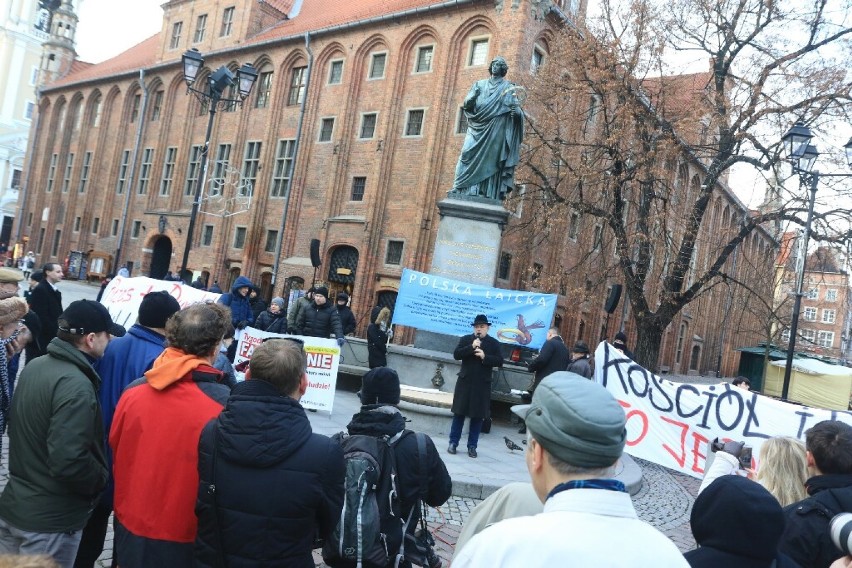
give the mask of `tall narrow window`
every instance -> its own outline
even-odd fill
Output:
[[[389,240],[387,247],[385,260],[385,264],[390,265],[399,265],[401,264],[404,246],[404,241],[398,240]]]
[[[213,238],[214,225],[209,224],[204,226],[202,233],[201,246],[211,246]]]
[[[335,118],[323,118],[321,122],[321,126],[318,141],[321,142],[328,142],[332,140]]]
[[[164,163],[160,188],[160,196],[166,196],[170,195],[172,185],[174,176],[174,172],[177,153],[177,147],[169,147],[167,149]]]
[[[422,46],[417,49],[417,54],[415,66],[415,72],[418,73],[428,72],[432,70],[432,63],[434,48],[433,46]]]
[[[67,157],[65,172],[62,185],[62,193],[68,193],[70,185],[74,159],[74,153],[69,153]]]
[[[96,216],[93,220],[91,231],[92,234],[97,234],[99,233],[100,225],[100,218]]]
[[[274,253],[277,246],[278,234],[278,230],[266,230],[266,239],[264,249],[265,252]]]
[[[272,85],[272,71],[265,71],[260,73],[257,83],[257,95],[255,103],[255,108],[265,108],[269,105]]]
[[[90,170],[92,159],[92,153],[93,152],[89,151],[84,154],[84,158],[81,170],[81,174],[79,188],[79,193],[83,193],[86,191]]]
[[[141,102],[141,94],[135,94],[132,103],[130,121],[131,123],[135,122],[139,115]]]
[[[377,120],[377,113],[367,113],[362,116],[361,126],[359,134],[359,138],[364,139],[370,139],[374,137]]]
[[[222,24],[220,34],[221,37],[226,37],[231,35],[234,17],[234,13],[235,7],[229,7],[224,9],[223,14]]]
[[[244,248],[246,236],[246,227],[236,227],[234,237],[233,248],[238,249]]]
[[[387,53],[377,53],[372,55],[368,78],[371,79],[380,79],[384,77],[387,57]]]
[[[134,220],[132,224],[131,237],[135,239],[140,237],[141,230],[141,221],[137,220]]]
[[[172,31],[170,43],[170,49],[175,49],[179,48],[180,44],[181,37],[182,31],[182,22],[175,22],[172,27]]]
[[[76,216],[74,220],[73,227],[73,232],[79,232],[81,227],[82,219],[80,216]]]
[[[463,108],[459,107],[458,119],[456,129],[456,134],[466,134],[468,129],[468,122],[467,117]]]
[[[306,67],[297,67],[292,70],[291,80],[288,98],[288,105],[297,105],[302,103],[305,93]]]
[[[469,67],[470,66],[486,65],[487,61],[489,42],[488,38],[476,39],[471,40],[468,62]]]
[[[353,179],[351,197],[351,201],[362,201],[364,196],[366,183],[366,177],[354,177]]]
[[[244,196],[253,194],[253,189],[256,183],[257,175],[262,144],[260,141],[251,141],[246,143],[243,165],[242,176],[242,182],[239,187],[239,195]]]
[[[510,253],[503,252],[500,256],[500,261],[498,271],[498,278],[503,280],[509,279],[511,271],[512,257]]]
[[[194,38],[194,43],[203,42],[207,23],[207,14],[203,14],[198,16],[196,22],[196,26]]]
[[[123,194],[125,189],[130,157],[130,150],[126,150],[123,151],[118,174],[118,178],[116,188],[116,194]]]
[[[405,130],[405,136],[420,136],[422,133],[422,128],[425,110],[421,109],[417,109],[413,110],[409,110],[408,113]]]
[[[536,47],[533,50],[530,69],[532,74],[536,74],[540,68],[544,61],[544,52],[540,48]]]
[[[284,197],[289,187],[292,174],[294,153],[295,151],[295,140],[291,139],[284,139],[279,140],[276,154],[276,161],[271,192],[271,197]]]
[[[112,220],[111,231],[111,236],[116,236],[118,235],[119,223],[119,219],[114,219]]]
[[[202,146],[198,145],[193,145],[191,149],[184,192],[185,195],[193,195],[199,174],[202,150]]]
[[[137,193],[140,195],[145,195],[148,191],[148,187],[150,180],[152,166],[154,149],[152,148],[145,148],[143,151],[143,155],[142,159]]]
[[[339,84],[342,82],[343,64],[344,64],[343,60],[334,60],[330,62],[328,82],[329,85]]]
[[[579,232],[580,216],[578,212],[572,212],[570,218],[568,230],[568,235],[571,240],[576,240]]]
[[[98,96],[92,106],[91,125],[93,127],[99,127],[101,120],[103,102],[102,97]]]
[[[151,121],[158,121],[161,114],[164,95],[164,90],[158,90],[154,95],[152,104],[151,113]]]
[[[57,257],[58,255],[61,238],[62,231],[58,228],[55,232],[54,240],[51,252],[51,257]]]
[[[58,159],[58,154],[54,153],[51,157],[48,173],[46,185],[46,192],[48,193],[52,192],[56,171]]]
[[[219,144],[216,154],[213,170],[213,174],[210,180],[210,188],[209,190],[211,195],[218,195],[222,194],[224,186],[226,182],[226,176],[229,165],[229,161],[231,149],[231,144]]]

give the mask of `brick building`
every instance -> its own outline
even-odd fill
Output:
[[[172,0],[165,3],[161,32],[116,57],[94,66],[75,65],[68,74],[43,87],[38,107],[41,133],[28,151],[32,166],[19,223],[41,262],[62,261],[72,250],[88,253],[90,275],[115,270],[116,260],[133,262],[133,273],[158,277],[180,266],[207,120],[206,108],[186,91],[180,57],[193,46],[206,56],[197,85],[222,64],[235,71],[245,61],[257,67],[260,76],[243,108],[229,107],[216,115],[210,147],[207,192],[222,190],[225,199],[253,189],[250,208],[225,217],[223,199],[205,200],[193,237],[188,269],[225,287],[240,273],[261,285],[264,295],[282,295],[313,280],[314,271],[309,252],[312,238],[321,242],[317,279],[349,294],[362,331],[371,305],[393,303],[403,266],[428,272],[438,223],[436,203],[449,191],[466,127],[459,107],[472,82],[487,76],[489,61],[499,53],[510,65],[508,80],[524,84],[539,65],[546,64],[556,29],[585,13],[585,0],[355,0],[331,3],[326,0]],[[666,333],[659,361],[670,372],[735,372],[733,349],[753,341],[755,319],[743,294],[727,289],[708,292],[682,312]],[[565,219],[566,240],[539,251],[519,237],[505,238],[497,286],[536,288],[534,274],[543,275],[582,252],[595,228]],[[578,301],[572,291],[585,287],[583,279],[547,290],[561,293],[557,321],[567,342],[582,338],[594,344],[601,329],[606,286],[593,288]],[[731,229],[748,211],[726,186],[718,188],[707,236]],[[771,276],[773,237],[759,230],[741,250],[751,259],[765,259]],[[687,192],[700,165],[684,159],[675,180]],[[609,326],[633,332],[624,302]]]

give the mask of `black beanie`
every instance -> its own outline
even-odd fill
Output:
[[[323,286],[319,286],[314,288],[314,293],[317,294],[321,295],[327,299],[328,299],[328,294],[329,292],[327,287]]]
[[[365,374],[363,378],[362,387],[360,395],[362,404],[366,405],[371,404],[388,404],[395,405],[400,402],[400,383],[398,375],[396,371],[387,367],[376,367]]]
[[[168,318],[181,309],[180,305],[177,300],[166,291],[150,292],[143,297],[138,313],[138,323],[143,326],[151,328],[164,328]]]

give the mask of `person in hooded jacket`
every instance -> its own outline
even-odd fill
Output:
[[[275,333],[284,334],[288,333],[287,319],[284,312],[284,300],[280,297],[274,297],[271,302],[268,309],[259,315],[255,323],[255,327],[260,330]]]
[[[273,339],[259,345],[253,352],[245,381],[235,387],[222,413],[203,428],[199,444],[199,481],[196,511],[199,525],[195,546],[195,567],[241,566],[269,566],[314,568],[312,549],[316,539],[324,537],[335,527],[343,506],[344,461],[341,447],[326,436],[315,433],[299,401],[307,389],[306,358],[301,343],[288,339]]]
[[[339,292],[336,297],[336,301],[338,314],[340,320],[344,335],[349,335],[354,333],[357,324],[356,319],[351,309],[348,305],[349,299],[349,295],[344,292]]]
[[[223,374],[212,366],[229,322],[228,309],[218,304],[198,303],[176,313],[166,323],[167,347],[141,379],[130,384],[119,400],[110,430],[109,441],[113,454],[113,474],[115,482],[114,511],[114,557],[121,568],[148,568],[154,566],[180,568],[192,566],[197,524],[194,508],[198,487],[198,441],[203,427],[220,413],[230,395],[230,389],[221,383]]]
[[[388,436],[393,444],[397,470],[397,488],[401,506],[400,517],[407,520],[412,513],[407,532],[414,534],[421,516],[419,494],[421,490],[420,480],[425,479],[426,490],[424,500],[427,505],[437,507],[445,503],[450,497],[452,490],[452,480],[431,438],[425,435],[426,457],[421,461],[418,451],[417,437],[405,429],[405,418],[396,407],[400,401],[400,381],[397,372],[387,367],[380,367],[367,371],[362,380],[362,388],[359,394],[362,405],[360,411],[354,415],[347,427],[349,435]],[[388,550],[393,551],[399,550],[400,540],[398,536],[388,535]],[[425,466],[426,471],[421,471],[421,464]],[[406,562],[400,566],[411,566]]]
[[[691,568],[799,568],[798,564],[778,550],[785,523],[783,509],[776,499],[761,485],[744,477],[733,475],[723,475],[715,480],[700,493],[694,502],[690,518],[691,530],[699,548],[683,553]]]
[[[377,306],[372,309],[370,317],[371,321],[368,327],[367,332],[368,362],[370,369],[387,366],[387,361],[386,357],[387,349],[387,344],[390,336],[388,327],[388,323],[390,319],[390,310],[386,307]]]
[[[263,313],[267,310],[267,303],[260,295],[260,289],[253,286],[249,293],[249,301],[253,315],[253,320],[256,322],[259,315]]]
[[[248,326],[252,326],[254,322],[254,313],[251,306],[249,295],[254,286],[247,277],[241,275],[236,278],[229,293],[222,294],[216,302],[229,307],[231,311],[231,322],[236,330],[242,330]],[[229,361],[234,362],[239,339],[238,335],[236,340],[232,343],[228,350],[227,354]]]

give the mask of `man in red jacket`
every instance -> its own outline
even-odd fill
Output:
[[[175,314],[166,322],[166,337],[169,346],[156,360],[144,378],[132,383],[121,397],[114,415],[109,441],[114,455],[115,556],[121,568],[160,566],[174,568],[192,566],[193,544],[196,535],[197,521],[194,511],[199,481],[197,468],[199,436],[204,425],[220,413],[229,395],[229,388],[220,382],[223,374],[212,366],[230,318],[229,309],[218,304],[195,304]]]

